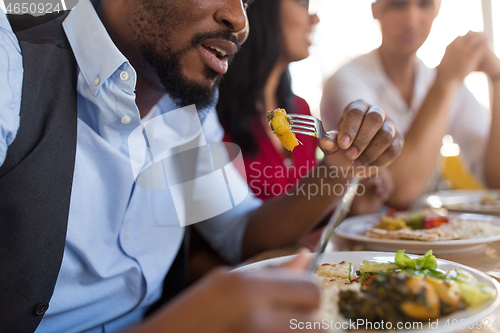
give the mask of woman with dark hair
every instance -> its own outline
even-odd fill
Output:
[[[288,113],[310,114],[309,108],[306,102],[292,93],[288,64],[305,58],[309,55],[310,38],[314,25],[320,21],[317,16],[308,14],[308,0],[255,0],[248,8],[247,12],[251,31],[247,40],[235,57],[221,83],[217,112],[226,134],[223,141],[237,143],[242,150],[245,164],[247,182],[256,196],[264,200],[282,194],[294,186],[316,163],[315,154],[318,139],[303,135],[298,138],[302,144],[294,149],[292,153],[285,150],[266,122],[266,111],[284,107]],[[194,228],[191,234],[188,277],[190,282],[201,276],[214,267],[228,263],[214,251]]]
[[[242,150],[245,163],[247,182],[256,196],[264,200],[284,193],[297,184],[298,180],[306,175],[316,162],[315,155],[317,141],[314,137],[301,136],[297,139],[303,144],[291,152],[286,151],[277,137],[271,131],[266,121],[266,111],[284,107],[288,113],[311,114],[306,101],[292,94],[290,74],[287,66],[292,62],[302,60],[309,55],[309,48],[314,27],[320,21],[316,14],[310,15],[308,11],[309,0],[256,0],[248,8],[248,16],[251,33],[221,82],[219,100],[217,111],[226,132],[225,141],[238,144]]]

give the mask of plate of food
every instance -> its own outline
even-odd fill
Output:
[[[396,253],[376,252],[336,252],[323,254],[313,278],[319,285],[321,292],[321,304],[313,323],[301,323],[291,320],[290,327],[306,327],[318,324],[328,332],[342,332],[352,329],[360,331],[387,330],[398,329],[405,332],[447,332],[456,331],[462,328],[475,328],[492,329],[498,324],[485,318],[494,312],[500,304],[500,283],[480,271],[454,262],[438,259],[429,250],[424,256],[407,255],[403,249]],[[294,256],[288,256],[263,261],[240,267],[237,271],[255,270],[271,266],[277,266],[291,260]]]
[[[476,213],[496,215],[500,215],[500,191],[496,190],[450,190],[448,191],[442,191],[427,195],[422,200],[425,205],[436,208],[445,208],[451,211]]]
[[[365,215],[348,218],[341,223],[336,232],[340,237],[361,242],[368,250],[393,251],[403,248],[412,253],[422,254],[432,248],[435,254],[457,253],[483,250],[488,243],[500,240],[500,218],[495,216],[478,214],[450,213],[444,216],[429,210],[409,212],[398,212],[391,209],[387,214],[377,214]]]

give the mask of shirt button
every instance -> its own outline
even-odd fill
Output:
[[[39,304],[35,306],[34,311],[35,315],[39,316],[44,314],[47,310],[49,306],[49,303],[45,302],[41,303],[39,303]]]
[[[100,79],[97,77],[93,80],[92,84],[95,86],[96,86],[100,83]]]
[[[130,230],[126,230],[125,234],[126,238],[129,238],[130,236]]]
[[[126,117],[122,117],[121,120],[121,122],[124,124],[128,124],[132,121],[131,120],[130,118],[125,116]]]
[[[125,71],[122,71],[120,74],[120,78],[123,82],[124,81],[128,80],[129,76],[129,73]]]

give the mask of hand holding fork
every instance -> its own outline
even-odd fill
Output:
[[[371,106],[360,99],[348,105],[345,109],[336,131],[327,132],[323,127],[321,120],[311,116],[296,114],[289,114],[292,132],[316,137],[320,140],[320,146],[325,154],[325,161],[328,166],[346,167],[356,161],[355,166],[373,166],[382,167],[387,165],[398,156],[401,151],[404,141],[403,137],[396,129],[395,123],[387,117],[382,107],[377,105]],[[341,157],[339,150],[344,152],[345,157]]]
[[[352,103],[346,108],[338,127],[339,131],[326,132],[320,120],[312,116],[295,114],[288,115],[292,132],[316,137],[324,142],[326,140],[334,143],[333,149],[328,150],[323,147],[327,160],[329,155],[334,155],[340,148],[345,151],[345,155],[352,163],[356,160],[358,165],[384,166],[391,162],[401,151],[403,144],[403,136],[397,132],[393,121],[386,119],[384,110],[379,106],[371,106],[360,100]],[[328,243],[335,233],[337,228],[349,211],[356,193],[356,188],[359,183],[359,177],[357,172],[350,182],[342,199],[323,231],[308,269],[310,273],[314,272],[320,256],[324,251]],[[330,166],[338,164],[339,160],[332,160]]]

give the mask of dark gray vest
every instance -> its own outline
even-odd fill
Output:
[[[75,59],[60,23],[67,15],[61,13],[37,18],[29,16],[10,16],[11,25],[19,40],[23,56],[24,75],[23,82],[20,125],[16,138],[8,149],[6,160],[0,169],[0,254],[1,261],[0,278],[0,316],[0,332],[30,332],[36,329],[47,307],[53,291],[60,267],[64,250],[76,150],[77,116],[76,93],[77,74]]]
[[[0,332],[33,332],[40,322],[49,304],[59,272],[64,250],[76,152],[77,130],[77,64],[61,24],[68,12],[39,17],[13,15],[8,18],[19,41],[23,56],[24,72],[20,116],[20,125],[16,138],[9,147],[5,161],[0,170]],[[166,278],[162,301],[168,300],[184,287],[185,253],[181,250]]]

